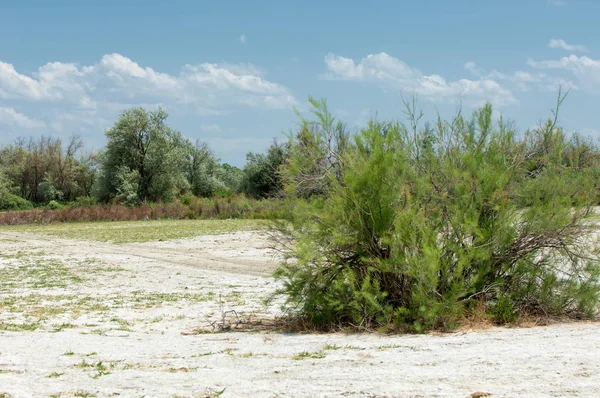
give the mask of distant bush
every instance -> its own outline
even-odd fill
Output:
[[[80,196],[82,197],[77,197],[75,201],[69,204],[72,207],[76,207],[74,208],[81,207],[91,207],[97,205],[98,202],[96,198],[88,196]]]
[[[33,205],[28,201],[24,199],[19,196],[9,193],[0,194],[0,210],[16,210],[14,211],[23,210],[28,210],[33,208]]]
[[[460,115],[448,122],[440,120],[421,129],[417,128],[418,117],[409,109],[411,128],[396,122],[371,121],[350,143],[335,144],[335,124],[324,103],[313,101],[317,121],[303,121],[303,133],[292,142],[290,167],[284,171],[286,190],[292,194],[311,192],[311,201],[297,203],[291,211],[294,228],[291,232],[296,241],[290,252],[291,260],[277,271],[289,311],[312,326],[325,329],[345,327],[422,331],[433,328],[455,328],[464,315],[482,303],[487,314],[499,323],[512,322],[524,314],[586,318],[595,315],[600,289],[600,270],[592,207],[597,201],[597,168],[576,168],[570,160],[573,154],[554,118],[521,140],[503,120],[494,127],[491,106],[486,105],[467,118]]]
[[[51,200],[47,205],[46,207],[51,210],[55,210],[64,209],[65,207],[65,206],[58,202],[54,200]]]

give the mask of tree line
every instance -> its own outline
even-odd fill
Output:
[[[219,161],[206,144],[199,141],[193,142],[168,126],[166,112],[162,109],[151,111],[141,108],[133,108],[123,112],[113,126],[105,132],[107,144],[98,152],[84,152],[84,142],[76,135],[65,141],[59,138],[45,137],[25,139],[19,139],[14,143],[0,148],[0,210],[21,210],[41,205],[58,206],[62,203],[82,204],[105,203],[135,205],[147,202],[169,202],[183,195],[193,195],[201,197],[225,196],[240,193],[256,198],[274,197],[281,189],[278,171],[286,156],[286,146],[274,142],[265,153],[248,153],[245,167],[241,169]]]

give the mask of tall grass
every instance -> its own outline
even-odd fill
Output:
[[[283,217],[285,205],[281,199],[265,199],[259,200],[248,198],[242,195],[237,195],[224,198],[219,197],[211,198],[200,198],[192,196],[185,196],[172,203],[145,203],[137,207],[129,207],[121,205],[70,206],[60,209],[37,209],[22,211],[9,211],[0,213],[0,225],[42,224],[68,222],[115,221],[129,221],[159,219],[230,219],[234,218],[251,219],[275,219]]]

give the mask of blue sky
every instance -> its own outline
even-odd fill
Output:
[[[561,111],[561,123],[567,130],[600,139],[600,23],[600,0],[440,1],[229,1],[215,2],[185,1],[56,1],[0,0],[0,144],[11,143],[17,137],[48,135],[59,137],[80,134],[89,149],[98,149],[104,144],[104,134],[123,109],[139,105],[154,109],[161,104],[170,113],[169,124],[189,138],[205,140],[222,160],[242,167],[247,151],[263,151],[274,138],[284,139],[283,133],[297,126],[293,107],[306,114],[308,96],[326,97],[333,113],[353,128],[360,128],[370,117],[404,119],[402,99],[415,95],[427,117],[450,116],[460,101],[465,111],[491,100],[498,114],[514,120],[522,132],[550,114],[559,86],[572,89]]]

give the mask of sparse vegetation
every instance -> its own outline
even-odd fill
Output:
[[[304,351],[292,356],[293,361],[294,360],[317,359],[320,359],[325,358],[326,355],[321,351],[312,352]]]
[[[41,225],[28,225],[12,227],[12,231],[33,232],[52,235],[65,238],[91,240],[115,243],[127,243],[156,241],[177,239],[205,235],[221,234],[247,230],[266,230],[269,226],[268,222],[260,220],[158,220],[150,221],[110,223],[106,222],[98,223],[84,223]]]

